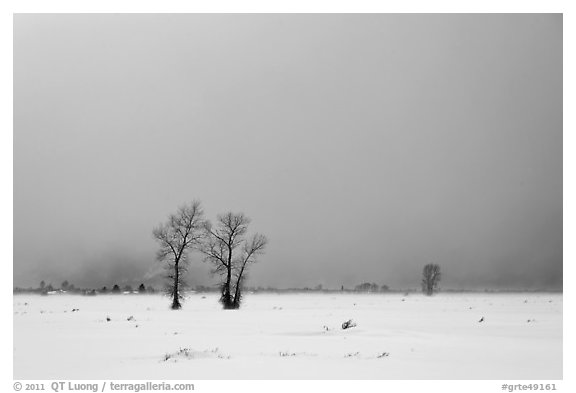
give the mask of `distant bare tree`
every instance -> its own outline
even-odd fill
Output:
[[[241,213],[237,214],[229,212],[217,217],[217,223],[213,227],[208,221],[205,226],[206,236],[200,251],[205,255],[205,261],[209,262],[214,266],[213,273],[221,275],[223,279],[221,286],[221,296],[220,301],[225,309],[236,309],[240,307],[242,295],[243,282],[246,277],[248,267],[256,261],[258,256],[262,254],[267,244],[266,236],[256,234],[249,238],[246,236],[250,219]]]
[[[169,283],[166,289],[167,293],[172,297],[172,309],[181,309],[182,291],[185,286],[183,276],[186,271],[188,254],[191,249],[198,246],[203,235],[205,225],[201,205],[199,201],[193,201],[192,204],[181,206],[175,214],[170,215],[166,223],[162,224],[153,230],[153,235],[160,245],[160,248],[157,253],[157,259],[166,264],[168,275]]]
[[[436,264],[426,264],[423,270],[422,289],[426,295],[431,296],[437,288],[441,277],[440,266]]]

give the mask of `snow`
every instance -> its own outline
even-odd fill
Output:
[[[14,295],[14,379],[404,379],[562,379],[562,294],[538,293],[497,294],[493,293],[448,293],[427,297],[422,295],[322,293],[302,294],[246,294],[241,310],[221,310],[215,294],[197,294],[189,295],[180,311],[169,310],[170,300],[160,295],[114,295],[80,296],[64,294],[50,296]],[[343,331],[342,323],[351,319],[358,325]]]

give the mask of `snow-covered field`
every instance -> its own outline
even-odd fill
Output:
[[[369,379],[562,379],[562,294],[440,294],[430,298],[416,294],[247,294],[242,310],[225,311],[220,308],[215,295],[194,294],[187,299],[181,311],[170,311],[169,300],[159,295],[110,295],[88,296],[58,295],[50,296],[14,295],[14,379]],[[352,318],[358,325],[342,331],[341,323]]]

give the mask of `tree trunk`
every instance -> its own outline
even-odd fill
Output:
[[[240,302],[240,287],[241,283],[240,281],[240,277],[239,277],[236,283],[236,285],[234,297],[233,302],[234,308],[239,308]]]
[[[229,264],[227,271],[227,277],[224,290],[222,301],[223,305],[225,309],[230,309],[233,307],[231,295],[231,276],[232,270],[230,265]]]
[[[173,292],[173,300],[171,308],[174,310],[177,310],[181,308],[181,305],[179,301],[179,269],[178,262],[175,263],[175,264]]]
[[[231,290],[232,268],[232,247],[228,244],[228,255],[227,276],[223,292],[221,301],[223,305],[224,309],[233,309],[233,303],[231,295]]]
[[[434,285],[432,279],[429,278],[427,284],[427,294],[428,296],[432,296],[434,288]]]
[[[237,279],[236,284],[235,292],[233,302],[233,308],[237,309],[240,308],[241,294],[242,276],[244,271],[245,265],[244,265],[240,271]]]

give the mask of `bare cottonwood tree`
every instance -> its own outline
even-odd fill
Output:
[[[267,244],[267,239],[264,235],[258,234],[254,234],[250,239],[245,241],[243,246],[242,253],[239,259],[236,267],[235,278],[236,278],[235,291],[233,302],[234,308],[239,308],[241,301],[243,285],[243,281],[246,277],[246,270],[249,265],[255,263],[258,256],[264,253],[264,250]]]
[[[257,256],[262,254],[267,243],[266,237],[257,233],[248,239],[246,236],[250,219],[241,213],[237,214],[230,212],[217,216],[217,223],[213,227],[208,221],[205,226],[206,236],[200,251],[205,255],[205,260],[214,266],[213,272],[222,276],[221,293],[220,301],[225,309],[236,309],[240,307],[242,292],[242,284],[245,279],[248,266],[256,262]]]
[[[423,269],[422,290],[426,295],[431,296],[437,288],[441,277],[440,266],[436,264],[426,264]]]
[[[170,215],[166,223],[160,225],[153,230],[153,235],[160,245],[160,248],[157,253],[157,259],[165,264],[168,272],[167,277],[169,281],[165,291],[172,297],[172,309],[181,309],[182,290],[185,286],[184,277],[188,262],[188,254],[191,249],[198,247],[204,234],[205,223],[202,209],[199,201],[193,201],[192,203],[180,207],[175,214]]]

